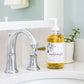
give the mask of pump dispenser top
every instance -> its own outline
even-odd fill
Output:
[[[52,18],[49,20],[54,20],[54,25],[52,29],[52,31],[60,31],[60,29],[57,24],[58,19],[56,18]]]

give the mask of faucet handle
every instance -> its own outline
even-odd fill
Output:
[[[28,67],[27,66],[27,70],[33,71],[37,71],[40,70],[40,69],[37,63],[37,55],[35,54],[33,55],[32,53],[30,56],[30,63]]]
[[[37,71],[40,70],[40,69],[37,62],[37,56],[35,52],[35,51],[35,50],[31,52],[33,52],[30,56],[30,63],[28,67],[27,66],[27,70],[33,71]],[[36,49],[40,51],[41,49],[42,51],[46,50],[46,47],[42,46],[44,47],[39,47]]]
[[[41,51],[39,50],[44,51],[46,50],[46,47],[44,45],[43,47],[38,47],[37,50]]]

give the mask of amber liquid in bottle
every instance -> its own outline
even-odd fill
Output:
[[[47,42],[50,43],[64,43],[64,36],[60,34],[59,35],[59,31],[57,34],[53,34],[48,37]],[[64,66],[64,62],[62,63],[51,63],[47,62],[47,67],[50,69],[62,69]]]

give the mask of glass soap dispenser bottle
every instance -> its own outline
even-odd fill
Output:
[[[52,29],[52,34],[48,36],[47,41],[48,42],[47,49],[48,56],[47,57],[47,67],[50,69],[60,69],[64,67],[64,37],[60,32],[60,30],[58,26],[57,25],[57,19],[52,19],[55,20],[55,25]]]

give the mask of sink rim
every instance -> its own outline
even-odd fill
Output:
[[[19,83],[19,82],[23,82],[23,81],[33,81],[33,80],[52,79],[53,78],[53,79],[76,79],[76,80],[83,80],[84,81],[84,72],[78,72],[78,71],[38,71],[38,72],[24,73],[24,74],[17,75],[13,77],[10,77],[10,78],[5,79],[5,83],[4,80],[2,82],[1,84],[6,84],[6,81],[9,82],[8,84],[10,83],[10,84],[14,82],[14,84]],[[11,80],[11,81],[10,80]],[[15,80],[15,81],[14,81]],[[3,82],[4,82],[4,83]]]

